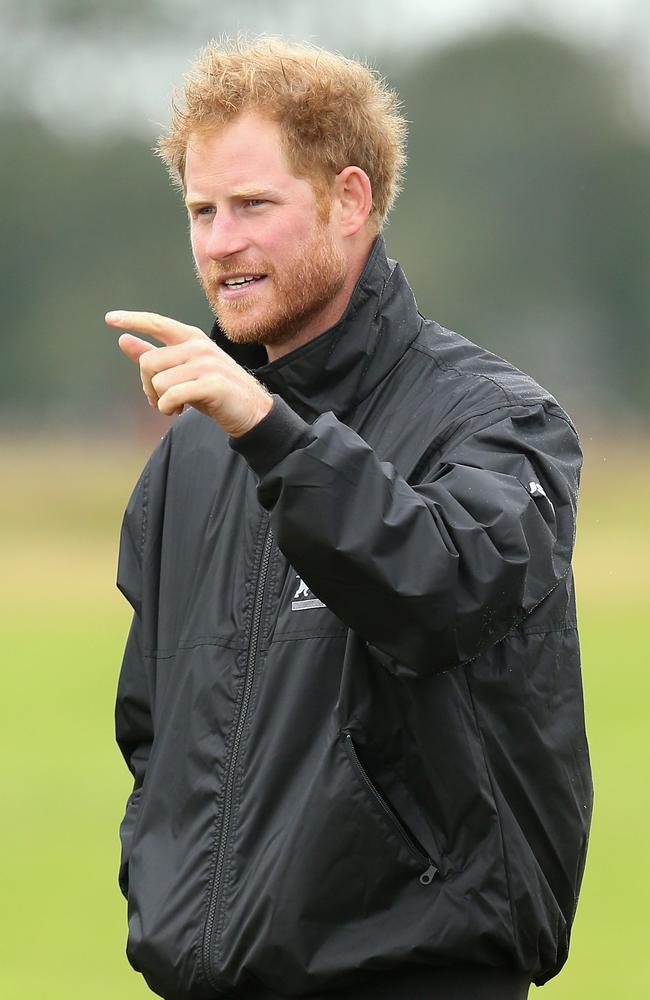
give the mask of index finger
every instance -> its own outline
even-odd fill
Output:
[[[170,346],[182,343],[198,336],[202,337],[206,336],[201,330],[165,316],[150,312],[124,311],[109,311],[105,317],[106,323],[110,326],[122,329],[134,330],[141,333],[149,335],[166,345]]]

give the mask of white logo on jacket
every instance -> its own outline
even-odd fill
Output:
[[[291,609],[293,611],[306,610],[306,609],[326,607],[318,598],[314,597],[308,586],[300,576],[296,575],[297,580],[299,581],[298,586],[293,598]]]
[[[553,510],[554,510],[553,505],[542,486],[538,483],[534,481],[530,481],[528,485],[528,489],[531,496],[535,497],[538,496],[542,496],[546,499]]]

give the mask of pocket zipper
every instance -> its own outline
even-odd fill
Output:
[[[350,732],[344,729],[345,747],[353,767],[371,796],[389,820],[413,856],[420,862],[426,864],[426,868],[419,876],[420,883],[424,885],[430,885],[438,871],[438,870],[424,850],[415,842],[403,823],[389,804],[367,772],[360,760]]]

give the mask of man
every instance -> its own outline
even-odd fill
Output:
[[[135,780],[123,823],[121,883],[129,904],[129,958],[157,994],[170,999],[306,997],[342,1000],[515,1000],[554,975],[565,961],[585,855],[591,800],[571,571],[580,453],[571,421],[547,392],[507,363],[420,316],[400,267],[386,257],[380,230],[399,188],[405,128],[393,94],[363,66],[315,49],[262,40],[247,49],[211,44],[194,68],[159,149],[185,194],[197,273],[217,318],[212,335],[149,313],[110,312],[109,325],[155,336],[160,348],[124,332],[119,346],[140,368],[145,395],[162,413],[182,413],[152,456],[130,500],[123,527],[118,584],[135,610],[119,684],[116,735]]]

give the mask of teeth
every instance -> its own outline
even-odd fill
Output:
[[[241,285],[248,283],[254,280],[260,276],[253,275],[244,276],[230,279],[228,279],[224,282],[229,287]]]

